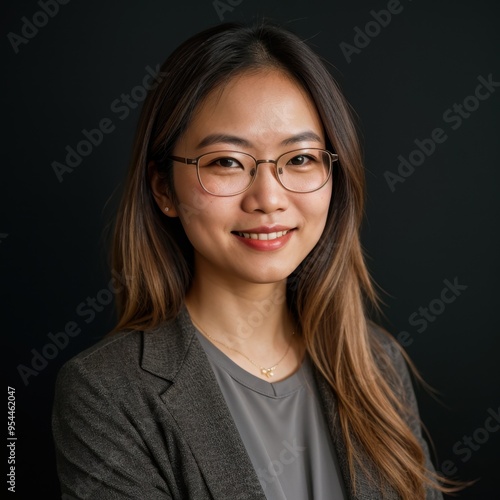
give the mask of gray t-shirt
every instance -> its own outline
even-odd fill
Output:
[[[274,383],[266,382],[241,368],[197,331],[197,335],[208,357],[222,392],[259,479],[268,500],[343,500],[347,498],[330,434],[321,408],[310,360],[307,355],[299,370],[288,378]]]

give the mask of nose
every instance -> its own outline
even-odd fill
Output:
[[[260,211],[264,213],[270,213],[280,210],[285,210],[288,206],[288,192],[281,184],[277,176],[277,169],[275,160],[259,160],[254,174],[255,178],[249,189],[243,193],[242,206],[245,211],[249,212]]]

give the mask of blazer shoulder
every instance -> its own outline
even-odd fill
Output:
[[[368,332],[372,353],[379,369],[390,384],[393,390],[401,396],[409,399],[412,406],[414,405],[414,401],[413,384],[411,378],[411,373],[408,367],[408,357],[401,346],[389,332],[379,325],[369,320],[368,325]],[[410,361],[410,365],[413,366]]]
[[[164,322],[149,330],[130,330],[117,332],[106,336],[95,344],[81,352],[65,363],[59,372],[56,386],[60,387],[66,384],[75,384],[83,380],[97,386],[105,386],[110,390],[121,387],[133,382],[144,386],[155,385],[154,378],[160,378],[172,381],[181,366],[192,339],[186,318],[182,315]]]
[[[369,341],[372,351],[377,358],[380,354],[388,356],[393,364],[401,365],[404,361],[403,349],[396,340],[386,329],[372,321],[367,321]]]
[[[112,394],[119,386],[125,386],[130,377],[137,377],[137,372],[140,365],[142,331],[124,331],[105,337],[93,345],[79,353],[64,363],[58,372],[55,387],[55,400],[56,404],[77,398],[81,399],[82,395],[87,395],[94,391],[104,394]]]
[[[136,330],[129,330],[127,331],[122,331],[112,334],[108,334],[97,342],[74,356],[65,363],[62,369],[67,369],[77,365],[85,367],[90,371],[98,370],[105,365],[108,368],[123,366],[133,359],[137,360],[140,354],[142,341],[142,336],[144,332]]]

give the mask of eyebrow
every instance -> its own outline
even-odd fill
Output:
[[[219,143],[224,143],[244,147],[250,147],[253,145],[249,141],[240,137],[226,134],[210,134],[203,139],[197,146],[198,149]],[[306,131],[290,137],[282,141],[281,145],[285,146],[302,142],[311,141],[318,142],[322,142],[322,140],[314,131]]]
[[[301,142],[311,141],[316,142],[322,142],[322,140],[315,132],[311,131],[307,131],[300,133],[282,141],[282,145],[289,145]]]
[[[224,134],[212,134],[205,137],[197,146],[198,149],[218,143],[225,143],[232,144],[238,146],[249,147],[251,146],[250,142],[242,138],[235,136]]]

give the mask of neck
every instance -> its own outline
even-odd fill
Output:
[[[248,283],[229,286],[225,283],[219,282],[216,277],[195,280],[186,297],[186,305],[194,323],[206,333],[234,347],[242,346],[254,350],[253,346],[260,346],[259,350],[264,349],[280,348],[284,342],[289,342],[291,334],[294,328],[286,303],[286,281],[267,284],[260,284]]]

